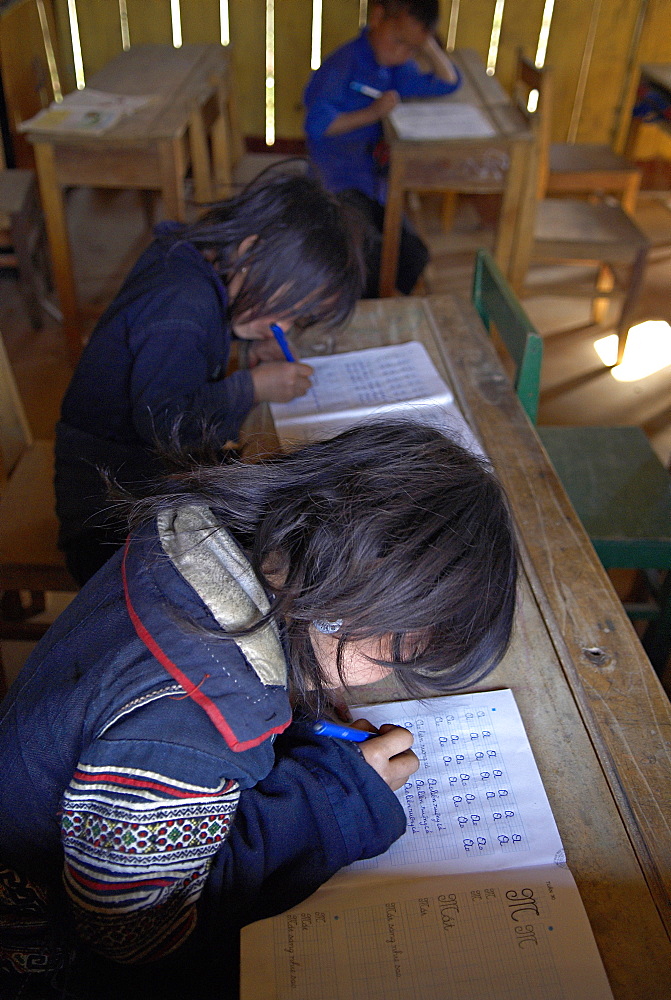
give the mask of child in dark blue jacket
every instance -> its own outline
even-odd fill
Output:
[[[341,193],[362,212],[370,225],[370,237],[366,252],[368,274],[365,297],[377,297],[381,243],[386,192],[384,154],[379,154],[382,143],[382,120],[401,99],[445,95],[457,89],[461,82],[458,72],[432,35],[439,15],[438,0],[375,0],[370,6],[369,22],[358,37],[333,52],[313,75],[304,93],[306,112],[305,127],[309,155],[325,185],[332,191]],[[404,294],[410,293],[428,261],[428,250],[406,220],[402,230],[396,287]],[[433,72],[422,73],[414,60],[421,55]]]
[[[338,691],[394,674],[407,691],[439,692],[463,686],[492,670],[507,647],[515,607],[516,552],[507,504],[488,466],[435,430],[410,423],[369,424],[264,464],[185,465],[130,508],[132,529],[128,542],[81,591],[38,646],[5,699],[0,726],[0,904],[2,996],[107,997],[235,997],[239,927],[301,902],[342,866],[384,852],[405,830],[404,812],[394,793],[418,766],[409,731],[391,725],[360,746],[315,734],[311,720],[328,712]]]
[[[136,487],[159,471],[158,451],[169,444],[177,423],[180,442],[186,445],[199,440],[204,423],[214,426],[220,446],[234,439],[253,405],[261,401],[285,402],[309,390],[311,367],[285,360],[269,324],[308,326],[316,322],[335,324],[345,320],[360,294],[362,263],[350,215],[336,199],[312,179],[283,173],[258,182],[242,194],[214,208],[196,225],[161,224],[150,247],[144,252],[89,339],[66,394],[56,432],[56,494],[61,546],[71,572],[80,584],[86,581],[124,541],[124,527],[106,518],[106,492],[99,469],[108,469],[118,482]],[[232,338],[249,341],[249,368],[227,375]]]

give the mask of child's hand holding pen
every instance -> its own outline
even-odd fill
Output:
[[[314,726],[316,732],[357,743],[364,758],[383,779],[393,791],[402,787],[408,779],[419,767],[419,760],[411,748],[413,743],[413,735],[405,728],[388,724],[382,725],[378,731],[366,719],[359,719],[349,727],[320,720]]]
[[[351,89],[373,99],[373,103],[368,108],[370,114],[374,116],[374,120],[383,119],[400,101],[400,97],[397,91],[391,90],[383,92],[378,89],[352,80],[350,84]]]
[[[260,363],[250,370],[254,389],[254,402],[287,402],[308,392],[311,386],[310,378],[314,370],[308,365],[298,362],[292,363],[284,362]]]
[[[386,117],[394,107],[400,103],[400,97],[396,90],[390,90],[383,93],[370,105],[369,110],[374,120],[380,120]]]
[[[292,354],[281,327],[273,323],[270,328],[273,334],[272,338],[255,342],[253,350],[256,354],[250,365],[250,371],[254,388],[254,402],[287,402],[306,393],[311,387],[310,376],[314,373],[312,367],[297,361]]]

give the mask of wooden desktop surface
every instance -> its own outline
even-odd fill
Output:
[[[658,1000],[671,995],[671,706],[640,644],[517,399],[473,307],[450,296],[360,302],[352,322],[334,337],[310,331],[294,342],[302,357],[331,350],[346,351],[417,339],[424,344],[486,450],[508,494],[519,531],[522,566],[519,611],[512,645],[501,665],[479,686],[484,689],[510,687],[514,692],[563,842],[568,863],[577,882],[616,1000]],[[259,407],[246,427],[248,455],[278,447],[267,407]],[[355,691],[359,703],[407,697],[385,681]]]
[[[63,326],[74,361],[80,352],[82,331],[75,288],[62,189],[73,186],[160,190],[166,218],[180,220],[185,218],[184,178],[191,161],[198,202],[211,198],[209,156],[200,112],[227,79],[229,61],[226,49],[212,43],[175,48],[169,45],[137,45],[121,53],[86,82],[95,90],[134,96],[152,96],[152,100],[133,114],[122,118],[108,131],[93,136],[64,131],[33,131],[26,134],[34,146],[41,195],[54,270],[54,279],[64,319]]]
[[[436,100],[447,103],[468,103],[479,109],[489,120],[495,134],[489,137],[412,140],[400,139],[391,119],[385,119],[384,128],[390,151],[387,197],[385,211],[380,279],[380,296],[391,296],[394,292],[404,195],[407,190],[480,193],[503,192],[503,197],[498,224],[495,253],[498,264],[505,274],[514,272],[516,263],[516,223],[530,165],[533,137],[529,126],[495,77],[487,75],[484,63],[474,50],[464,49],[450,54],[462,77],[462,86],[452,94]]]

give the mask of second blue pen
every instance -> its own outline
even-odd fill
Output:
[[[276,340],[280,347],[285,358],[289,362],[295,362],[296,360],[291,351],[286,340],[284,332],[277,323],[270,324],[270,328]]]

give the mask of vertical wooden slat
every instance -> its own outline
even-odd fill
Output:
[[[89,78],[122,51],[121,23],[118,3],[114,0],[77,0],[77,15],[85,78]],[[155,0],[151,0],[152,7]]]
[[[626,72],[629,40],[634,32],[638,8],[640,0],[619,0],[618,3],[602,3],[599,22],[579,120],[577,124],[576,142],[610,142],[613,129],[615,111]]]
[[[51,7],[55,24],[56,42],[58,48],[62,93],[67,94],[75,88],[75,80],[67,3],[67,0],[50,0]]]
[[[599,21],[602,8],[602,0],[592,0],[592,6],[589,26],[585,40],[581,63],[567,135],[568,142],[575,142],[583,106],[588,77],[593,55],[596,36],[599,26]]]
[[[181,0],[181,16],[183,44],[202,44],[219,42],[220,38],[219,0]]]
[[[555,4],[553,20],[549,38],[546,65],[552,67],[554,76],[554,90],[552,136],[553,141],[566,141],[577,89],[585,42],[589,31],[593,3],[582,0],[562,0]]]
[[[233,61],[233,77],[235,84],[242,131],[244,135],[264,136],[265,130],[265,0],[231,0],[230,5],[231,36]]]
[[[466,47],[475,49],[485,61],[489,46],[496,0],[469,0],[468,4],[461,2],[460,13],[456,36],[456,48],[462,48]]]
[[[276,133],[278,137],[299,138],[303,136],[303,117],[302,94],[310,74],[312,0],[275,0],[275,80]]]
[[[496,76],[508,91],[512,92],[515,70],[517,49],[521,48],[526,56],[533,59],[535,55],[543,16],[544,0],[525,0],[522,13],[520,0],[507,0],[504,11],[496,70]]]
[[[172,44],[172,31],[170,5],[170,0],[127,0],[128,20],[131,46],[149,43]],[[91,2],[91,0],[80,0],[80,2]]]
[[[359,0],[324,0],[323,11],[322,44],[322,55],[323,59],[335,49],[357,35],[359,31],[359,13],[360,5]]]

